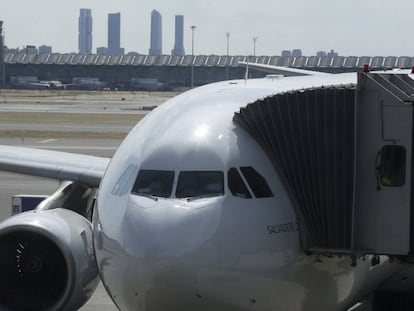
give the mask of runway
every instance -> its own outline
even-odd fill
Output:
[[[20,112],[49,112],[72,113],[106,113],[129,114],[138,114],[136,113],[146,114],[153,108],[164,102],[167,99],[177,94],[173,92],[108,92],[57,90],[34,90],[30,91],[24,90],[1,90],[0,95],[0,112],[8,112],[17,110]]]
[[[0,130],[12,130],[16,131],[19,130],[48,131],[50,130],[50,124],[46,124],[33,122],[29,122],[22,124],[16,123],[12,121],[2,121],[0,124]],[[88,124],[88,130],[95,132],[120,132],[127,133],[130,129],[131,126],[119,123],[114,124]],[[67,123],[58,123],[53,125],[53,129],[60,131],[77,132],[85,129],[80,128],[79,124],[66,122]]]
[[[83,122],[73,122],[69,124],[61,123],[57,120],[46,120],[40,124],[34,121],[28,122],[23,119],[19,121],[15,119],[11,121],[4,120],[0,121],[0,137],[0,145],[20,146],[86,154],[107,157],[111,157],[122,141],[122,137],[136,124],[129,119],[120,119],[113,123],[99,122],[99,115],[93,123]],[[103,105],[110,100],[102,94],[96,94],[97,98],[91,99],[93,94],[88,94],[89,102],[83,103],[78,98],[85,98],[81,95],[62,105],[51,101],[50,103],[44,102],[38,107],[37,98],[30,100],[32,98],[26,96],[13,101],[9,97],[6,105],[0,94],[0,111],[6,111],[16,113],[21,116],[31,111],[35,113],[51,111],[52,107],[54,112],[59,113],[70,111],[74,115],[78,114],[80,120],[84,115],[82,108],[87,113],[92,113],[96,116],[100,114],[104,115],[109,113],[113,115],[124,114],[125,100],[111,101],[111,111],[102,109]],[[40,178],[0,172],[0,221],[11,215],[11,197],[15,194],[52,194],[58,185],[57,181]],[[101,283],[91,299],[79,311],[116,311],[117,309],[106,293]],[[139,96],[135,93],[133,105],[142,107],[162,104],[168,97],[158,96],[152,98],[146,94]],[[90,133],[83,138],[76,135],[64,137],[58,133],[75,132]],[[148,112],[138,109],[128,110],[128,114],[139,116]],[[104,137],[106,132],[109,138]],[[68,106],[72,106],[69,110]]]

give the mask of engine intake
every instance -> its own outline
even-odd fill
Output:
[[[0,310],[16,310],[27,311],[42,310],[53,311],[57,310],[64,311],[76,310],[86,302],[94,292],[98,282],[98,274],[92,246],[92,235],[91,224],[83,217],[72,211],[58,208],[53,210],[23,213],[10,218],[0,224]]]

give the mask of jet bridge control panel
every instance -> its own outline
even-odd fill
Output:
[[[414,74],[391,72],[377,73],[359,73],[357,84],[310,89],[274,95],[250,104],[235,114],[234,121],[248,131],[265,150],[279,174],[290,196],[299,223],[302,243],[305,250],[329,253],[407,255],[414,253],[414,193],[412,177]]]

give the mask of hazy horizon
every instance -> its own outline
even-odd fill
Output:
[[[28,45],[51,45],[54,52],[78,52],[78,20],[80,8],[91,8],[93,18],[93,53],[97,47],[107,46],[107,13],[121,13],[121,46],[128,52],[148,53],[149,45],[151,10],[156,9],[161,13],[163,21],[163,54],[170,54],[174,44],[174,23],[175,15],[184,15],[184,42],[186,53],[191,55],[191,25],[196,25],[194,46],[195,54],[226,55],[226,32],[230,32],[230,55],[253,55],[253,37],[257,37],[256,55],[280,55],[281,51],[300,48],[305,56],[315,55],[318,50],[328,51],[333,49],[341,55],[396,56],[413,55],[413,45],[408,39],[408,13],[414,4],[407,0],[398,0],[391,3],[382,3],[372,0],[359,1],[317,0],[305,2],[298,0],[283,1],[257,0],[254,5],[246,0],[204,1],[196,0],[189,2],[182,0],[170,0],[167,5],[164,1],[155,0],[150,3],[139,3],[134,1],[116,2],[109,0],[74,0],[70,1],[56,0],[2,0],[3,5],[0,15],[0,20],[4,21],[5,44],[10,48],[21,48]]]

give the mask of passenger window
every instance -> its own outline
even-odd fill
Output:
[[[147,196],[163,197],[166,198],[171,196],[174,178],[174,171],[148,170],[140,170],[132,190],[132,194]]]
[[[252,198],[252,197],[248,189],[238,171],[236,168],[230,168],[228,172],[228,185],[229,189],[234,196],[247,199]]]
[[[220,196],[224,194],[224,173],[219,171],[184,171],[179,174],[177,185],[176,194],[176,198],[206,197],[215,196]]]
[[[273,197],[273,194],[266,181],[263,176],[258,173],[253,167],[241,167],[240,169],[243,175],[247,181],[250,187],[254,194],[257,198],[272,197]]]
[[[405,184],[406,155],[406,149],[402,146],[390,145],[382,147],[381,156],[381,161],[380,176],[381,184],[385,186],[401,186]]]

